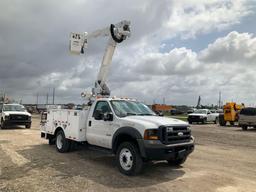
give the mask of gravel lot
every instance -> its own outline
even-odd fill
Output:
[[[86,149],[86,147],[81,147],[77,151],[65,154],[57,153],[54,146],[48,146],[47,141],[40,138],[39,123],[39,117],[33,117],[33,124],[31,129],[17,128],[12,128],[0,130],[0,191],[34,191],[38,192],[45,191],[61,191],[65,192],[74,191],[164,191],[186,192],[188,191],[197,192],[235,192],[239,191],[251,192],[256,191],[256,130],[243,131],[239,128],[235,127],[227,127],[223,128],[213,124],[205,125],[192,125],[192,130],[196,140],[196,148],[183,166],[179,167],[170,167],[164,162],[155,162],[146,164],[142,174],[135,177],[128,177],[120,174],[115,166],[113,156],[97,151]]]

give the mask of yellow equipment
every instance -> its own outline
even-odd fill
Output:
[[[219,117],[219,124],[222,126],[226,126],[226,123],[228,122],[231,124],[229,125],[234,125],[234,123],[238,121],[238,114],[243,107],[244,109],[244,105],[243,103],[241,104],[237,104],[234,102],[227,102],[223,107],[223,114],[220,114]]]

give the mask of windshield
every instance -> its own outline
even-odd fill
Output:
[[[26,111],[24,106],[20,105],[4,105],[3,107],[3,111]]]
[[[202,109],[198,109],[197,111],[196,109],[194,113],[205,114],[207,113],[207,111]]]
[[[130,115],[156,115],[148,106],[142,103],[134,101],[120,100],[112,100],[111,102],[112,108],[113,108],[116,115],[120,117],[124,117]]]

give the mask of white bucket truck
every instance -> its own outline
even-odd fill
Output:
[[[72,52],[81,53],[86,46],[87,40],[93,37],[97,37],[101,35],[110,37],[97,80],[90,96],[88,106],[82,110],[56,109],[51,109],[42,115],[41,126],[41,137],[49,140],[49,144],[55,144],[57,151],[62,153],[70,151],[76,143],[81,143],[106,149],[116,155],[116,163],[121,173],[128,175],[133,175],[137,174],[142,170],[143,162],[151,160],[167,160],[170,165],[179,165],[185,162],[186,158],[194,149],[194,139],[191,133],[188,123],[175,119],[157,116],[149,107],[142,103],[135,100],[111,97],[109,89],[105,83],[116,44],[121,42],[130,36],[130,21],[122,21],[115,25],[111,24],[110,28],[99,30],[89,34],[72,33],[71,36],[70,48]]]

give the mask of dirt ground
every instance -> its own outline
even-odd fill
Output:
[[[166,162],[155,162],[146,164],[143,172],[141,175],[134,177],[125,176],[119,173],[115,165],[113,156],[97,151],[85,149],[87,147],[82,147],[77,151],[65,154],[61,154],[56,152],[55,146],[48,146],[47,141],[40,138],[39,123],[39,117],[33,117],[33,125],[31,129],[17,128],[12,128],[0,130],[0,192],[15,191],[36,191],[34,192],[49,191],[53,192],[58,191],[66,192],[85,191],[152,191],[199,192],[251,192],[256,191],[256,130],[241,131],[239,127],[227,127],[223,128],[213,124],[205,125],[192,125],[192,132],[196,139],[196,149],[181,167],[169,167]]]

